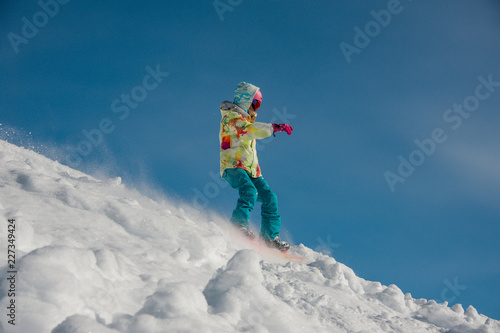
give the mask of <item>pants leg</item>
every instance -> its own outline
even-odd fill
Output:
[[[252,211],[257,200],[257,190],[252,181],[251,178],[245,170],[238,168],[226,169],[224,172],[223,177],[234,189],[238,189],[239,193],[239,197],[236,208],[234,210],[230,219],[231,223],[249,228],[249,219],[251,211]]]
[[[278,203],[276,194],[272,190],[262,176],[258,178],[251,178],[252,181],[258,193],[258,201],[262,203],[261,212],[262,219],[261,226],[261,236],[266,239],[273,239],[279,234],[281,225],[281,219],[278,213]]]

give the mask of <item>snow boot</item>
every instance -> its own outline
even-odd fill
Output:
[[[249,239],[252,240],[255,238],[255,235],[253,231],[248,228],[244,226],[236,226],[237,229],[240,234],[244,236],[244,237]]]
[[[290,244],[284,241],[281,241],[278,235],[273,239],[264,239],[266,245],[271,248],[277,249],[283,252],[287,252],[290,248]]]

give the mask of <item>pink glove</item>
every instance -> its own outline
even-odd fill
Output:
[[[279,132],[285,131],[289,136],[292,133],[293,129],[293,127],[289,125],[285,124],[279,124],[273,123],[274,133]]]

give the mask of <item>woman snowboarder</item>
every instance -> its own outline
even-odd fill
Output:
[[[239,190],[239,199],[231,217],[231,223],[237,227],[243,235],[251,239],[255,237],[249,226],[249,216],[257,200],[262,203],[261,213],[262,217],[260,236],[269,247],[276,248],[282,251],[286,251],[291,247],[288,243],[280,240],[279,236],[281,221],[278,209],[277,197],[262,176],[258,161],[256,147],[256,139],[264,139],[278,132],[286,132],[289,136],[294,129],[289,125],[285,124],[266,123],[254,122],[258,113],[254,112],[260,107],[262,100],[262,95],[259,88],[249,83],[241,82],[235,90],[233,102],[223,101],[220,108],[222,117],[219,137],[220,143],[220,172],[222,177],[235,189]]]

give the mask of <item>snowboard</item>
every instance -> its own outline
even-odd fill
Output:
[[[261,254],[265,259],[278,261],[285,262],[291,262],[303,264],[307,264],[313,261],[312,259],[302,257],[298,256],[272,248],[268,247],[264,242],[257,239],[252,240],[243,236],[230,233],[231,237],[236,239],[251,247]]]

